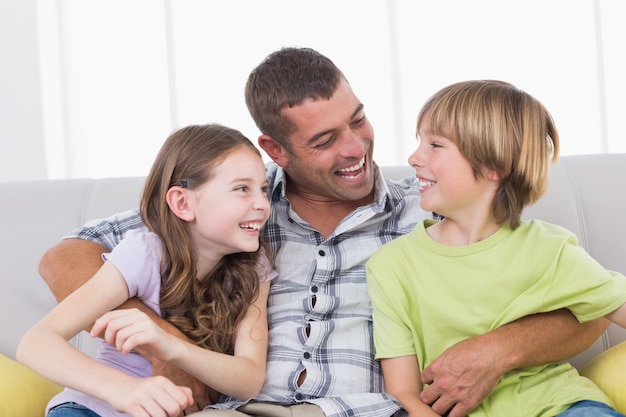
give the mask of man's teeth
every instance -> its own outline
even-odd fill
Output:
[[[350,172],[358,170],[362,168],[365,162],[365,157],[364,157],[356,164],[350,167],[339,170],[339,172]]]
[[[241,224],[241,226],[240,227],[247,230],[259,230],[261,227],[261,223],[259,222],[255,222],[251,223],[247,223]]]

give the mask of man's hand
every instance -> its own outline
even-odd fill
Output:
[[[441,415],[450,410],[449,417],[462,417],[479,405],[493,390],[505,372],[524,367],[536,366],[560,360],[564,360],[584,350],[596,340],[608,325],[608,320],[601,318],[581,325],[567,309],[526,316],[484,334],[460,342],[446,350],[421,373],[422,382],[429,385],[419,397]]]
[[[461,417],[465,416],[476,407],[490,394],[497,384],[504,371],[499,369],[499,364],[494,362],[496,346],[486,344],[478,338],[469,338],[447,349],[420,374],[422,382],[430,385],[420,394],[420,398],[424,403],[429,404],[434,411],[441,415],[449,411],[448,417]]]

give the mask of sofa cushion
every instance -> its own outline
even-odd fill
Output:
[[[581,374],[589,378],[597,385],[612,399],[617,410],[622,413],[626,413],[626,342],[623,342],[601,353],[592,360],[581,370]]]
[[[2,371],[2,378],[0,378],[0,416],[40,417],[44,415],[44,411],[47,404],[54,395],[61,391],[61,387],[42,377],[28,368],[6,356],[0,354],[0,368]]]

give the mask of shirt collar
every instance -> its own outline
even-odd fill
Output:
[[[374,179],[375,195],[373,204],[380,210],[390,211],[392,208],[392,201],[394,201],[392,194],[379,166],[374,162]],[[266,167],[266,172],[271,185],[270,196],[270,200],[273,202],[278,201],[282,198],[286,198],[286,174],[283,168],[278,166],[273,162],[269,162]]]

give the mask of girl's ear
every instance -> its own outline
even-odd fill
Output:
[[[195,214],[192,206],[189,201],[190,195],[187,189],[177,186],[173,186],[168,191],[166,195],[166,201],[170,209],[176,216],[185,221],[189,222],[195,220]]]

